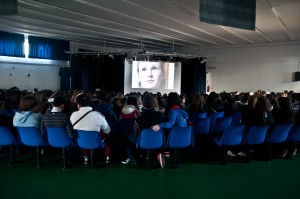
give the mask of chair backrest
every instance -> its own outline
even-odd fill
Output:
[[[17,127],[17,128],[21,142],[25,145],[34,147],[39,146],[44,146],[45,144],[45,142],[41,134],[41,130],[35,127]]]
[[[5,126],[0,126],[0,146],[3,145],[15,145],[17,144],[16,140],[9,129]]]
[[[231,127],[232,117],[218,117],[218,119],[217,117],[213,126],[212,131],[214,133],[223,134],[227,127],[228,128],[230,125]]]
[[[193,134],[196,135],[202,135],[209,134],[210,130],[210,117],[206,117],[208,118],[195,118],[193,121]]]
[[[251,126],[247,132],[244,143],[248,145],[254,145],[263,143],[265,140],[267,132],[268,132],[269,126]]]
[[[221,117],[225,116],[224,115],[224,111],[220,112],[211,112],[209,117],[211,118],[211,126],[214,126],[216,119],[216,118]]]
[[[245,127],[244,125],[239,125],[241,126],[230,126],[225,130],[223,140],[223,145],[226,146],[233,146],[241,144],[243,140],[244,131]]]
[[[291,129],[288,136],[287,141],[292,142],[300,142],[300,124],[296,124],[298,125],[294,125]]]
[[[269,136],[268,137],[267,142],[272,143],[280,143],[284,142],[287,138],[290,130],[292,127],[292,125],[275,125],[272,129]]]
[[[161,127],[159,131],[154,131],[150,128],[148,128],[142,130],[139,136],[139,147],[143,149],[157,149],[161,148],[164,144],[164,131]]]
[[[47,132],[48,144],[53,147],[57,147],[62,148],[72,146],[73,144],[69,136],[67,129],[64,127],[46,127]]]
[[[172,127],[170,130],[168,139],[167,144],[168,147],[173,148],[184,148],[188,147],[192,145],[192,136],[193,138],[192,131],[192,126],[189,126],[185,127]]]
[[[128,119],[123,118],[119,120],[118,127],[120,135],[125,136],[130,135],[128,134],[134,133],[134,124],[135,120],[134,118]]]
[[[194,112],[192,115],[192,120],[196,118],[206,118],[207,114],[207,112]]]
[[[236,126],[241,125],[241,111],[236,111],[238,112],[234,112],[229,115],[228,116],[228,117],[232,117],[232,121],[231,124],[232,126]]]
[[[104,147],[103,144],[100,134],[100,132],[96,131],[91,131],[77,130],[78,135],[77,139],[77,143],[79,147],[86,149],[91,149],[102,148]]]

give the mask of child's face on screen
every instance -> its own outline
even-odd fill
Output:
[[[161,82],[163,78],[163,73],[161,63],[157,62],[141,62],[138,67],[138,72],[139,70],[138,76],[140,83],[141,88],[159,88]]]

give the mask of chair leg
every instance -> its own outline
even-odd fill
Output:
[[[224,150],[223,159],[223,163],[224,165],[228,165],[227,158],[228,147],[226,146],[224,146]]]
[[[91,149],[90,154],[91,157],[89,169],[91,170],[95,170],[95,164],[94,155],[94,151],[95,150]]]
[[[246,163],[250,164],[251,163],[250,154],[250,147],[248,144],[246,147]]]
[[[67,163],[68,157],[67,148],[63,148],[62,151],[63,149],[63,169],[67,169],[68,167],[68,161]]]
[[[268,157],[267,161],[270,162],[272,162],[272,143],[269,143],[268,152]]]
[[[179,149],[174,149],[175,153],[174,161],[174,165],[175,169],[179,169]]]
[[[42,160],[41,149],[38,145],[37,147],[37,163],[36,167],[39,168],[42,166]]]
[[[16,163],[16,151],[14,146],[12,145],[10,145],[10,161],[9,165],[15,165]]]
[[[147,167],[146,169],[147,171],[151,171],[152,170],[151,166],[152,156],[152,151],[148,149],[147,151],[148,153]]]

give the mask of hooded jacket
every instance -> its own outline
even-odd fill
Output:
[[[125,105],[122,110],[120,118],[122,119],[122,118],[126,119],[135,118],[139,117],[139,112],[137,108],[133,105]]]
[[[13,124],[14,126],[25,127],[35,127],[40,129],[41,127],[41,119],[42,115],[39,113],[34,113],[30,111],[23,111],[21,112],[16,112],[14,117],[13,120]]]

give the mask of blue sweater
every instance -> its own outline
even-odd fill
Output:
[[[159,124],[160,128],[164,128],[169,129],[173,127],[173,126],[178,127],[186,127],[187,125],[188,117],[188,113],[182,109],[180,108],[174,108],[176,109],[171,109],[169,113],[168,114],[167,119],[168,121],[164,123]]]
[[[34,113],[30,111],[23,111],[21,112],[16,112],[14,117],[13,120],[13,124],[14,126],[27,127],[35,127],[40,129],[41,127],[41,119],[42,115],[39,113]]]

